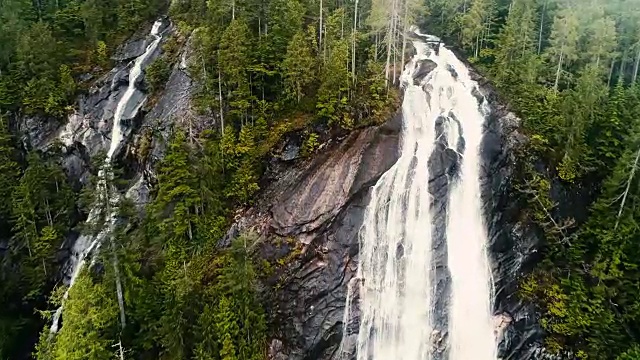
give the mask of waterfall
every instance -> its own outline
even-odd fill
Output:
[[[132,105],[132,98],[137,90],[136,85],[143,73],[143,68],[147,60],[156,50],[162,39],[160,29],[163,24],[162,20],[157,20],[153,25],[151,32],[153,39],[142,55],[135,59],[130,71],[128,87],[118,102],[114,116],[109,149],[106,156],[105,162],[110,163],[123,139],[123,130],[122,123],[128,110],[128,118],[134,118],[142,103],[136,101],[135,108],[129,109]],[[54,314],[50,332],[55,334],[59,329],[59,323],[63,308],[64,302],[68,297],[70,291],[86,262],[88,256],[99,248],[103,239],[110,233],[115,222],[115,212],[111,212],[108,226],[95,236],[81,235],[74,244],[68,266],[71,270],[68,285],[62,299],[63,304],[59,306]],[[123,293],[120,284],[118,286],[117,295],[121,310],[121,321],[124,327]],[[87,224],[93,223],[99,214],[95,207],[89,214]],[[112,176],[112,174],[105,174],[102,168],[99,172],[99,179]],[[104,189],[105,183],[101,179],[96,186]],[[118,199],[100,199],[115,203]],[[98,196],[106,192],[98,190]]]
[[[421,360],[425,359],[478,360],[495,360],[497,356],[497,341],[494,333],[492,311],[493,289],[487,249],[487,231],[484,224],[480,191],[480,147],[484,120],[489,110],[486,100],[480,95],[475,82],[470,79],[468,69],[438,39],[415,32],[420,37],[438,41],[438,45],[431,45],[419,40],[412,41],[417,53],[407,65],[401,77],[404,90],[402,138],[399,159],[377,182],[372,190],[359,235],[360,248],[357,278],[360,284],[358,305],[360,324],[355,347],[358,360]],[[441,200],[430,191],[435,154],[450,154],[453,165],[446,175],[446,193]],[[347,328],[349,315],[345,315],[341,358],[347,351]],[[421,65],[430,61],[435,68],[425,76],[421,74]],[[345,311],[353,312],[355,297],[349,294]],[[437,212],[435,203],[446,204],[444,212]]]

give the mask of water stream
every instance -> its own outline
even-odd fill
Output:
[[[162,39],[160,32],[163,22],[159,20],[154,23],[151,31],[152,41],[146,48],[145,52],[134,60],[129,75],[129,81],[127,89],[118,102],[114,116],[109,149],[106,155],[105,163],[110,163],[123,139],[123,130],[122,121],[127,113],[128,118],[134,118],[142,103],[141,101],[132,102],[133,96],[137,90],[136,85],[143,73],[143,68],[146,64],[147,60],[156,50]],[[112,213],[107,226],[95,236],[81,234],[74,244],[69,262],[70,276],[67,288],[62,299],[63,304],[59,307],[54,314],[50,332],[55,334],[59,329],[59,324],[65,300],[68,298],[69,292],[84,267],[88,256],[96,251],[100,246],[104,238],[110,233],[115,222],[115,214]],[[87,223],[92,224],[98,215],[98,209],[95,208],[89,213]],[[100,180],[113,174],[105,174],[105,169],[101,169],[98,176]],[[116,203],[117,199],[98,199],[98,201]],[[118,302],[122,303],[122,292],[118,286]],[[98,188],[106,186],[103,180],[97,183]],[[97,189],[98,196],[107,192]],[[124,314],[120,315],[124,326]],[[110,193],[117,194],[116,190]],[[132,105],[136,107],[131,109]]]

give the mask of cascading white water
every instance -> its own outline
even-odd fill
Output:
[[[142,74],[144,63],[156,50],[161,40],[160,31],[163,22],[159,20],[153,24],[151,32],[153,40],[147,47],[144,53],[134,61],[129,74],[129,81],[127,89],[117,104],[112,126],[111,136],[109,149],[106,155],[105,162],[110,163],[115,153],[123,138],[123,130],[121,122],[127,108],[131,106],[131,100],[136,90],[136,84]],[[115,214],[111,214],[109,221],[109,225],[96,236],[85,235],[81,235],[74,244],[72,251],[72,255],[69,260],[69,267],[72,271],[67,290],[65,292],[62,299],[63,303],[68,298],[69,292],[85,264],[87,256],[99,248],[102,241],[110,231],[115,222]],[[51,333],[56,333],[59,328],[59,322],[63,308],[64,303],[55,312],[50,330]],[[90,224],[96,220],[99,210],[95,208],[89,213],[87,223]],[[105,174],[105,169],[100,169],[98,178],[102,179],[106,176],[111,176],[111,174]],[[123,295],[119,285],[118,287],[118,300],[121,304]],[[140,103],[136,108],[132,109],[130,117],[134,117],[139,109]],[[104,189],[105,183],[101,180],[96,186]],[[100,199],[115,203],[117,199]],[[106,192],[97,190],[98,196]],[[124,314],[121,314],[121,319],[124,325]]]
[[[493,360],[497,358],[497,347],[492,315],[493,285],[487,250],[487,230],[484,223],[481,199],[480,174],[480,148],[484,121],[489,109],[485,98],[480,105],[471,92],[478,85],[470,79],[468,69],[451,51],[443,48],[437,58],[438,67],[451,66],[457,74],[457,80],[449,71],[440,71],[436,73],[436,88],[451,89],[451,96],[443,96],[440,105],[444,111],[453,113],[461,124],[466,149],[462,155],[462,161],[458,181],[454,182],[450,192],[446,232],[448,255],[448,266],[451,276],[451,296],[449,310],[449,358],[455,360]]]
[[[107,161],[110,161],[121,141],[123,133],[120,124],[126,109],[130,105],[130,101],[136,90],[136,83],[142,74],[143,69],[143,65],[147,59],[156,49],[162,39],[159,33],[163,21],[158,20],[153,25],[151,32],[154,39],[147,47],[145,53],[138,57],[134,62],[129,74],[129,86],[119,102],[114,115],[114,122],[111,135],[111,144],[107,156]],[[132,112],[136,113],[137,109]]]
[[[478,85],[469,78],[468,70],[451,51],[439,44],[439,51],[435,51],[420,40],[413,43],[417,53],[407,66],[401,78],[404,89],[402,138],[400,156],[396,164],[381,177],[373,188],[360,233],[360,247],[358,277],[360,285],[360,324],[356,348],[358,360],[421,360],[435,358],[434,335],[443,324],[438,324],[434,306],[436,294],[433,232],[434,220],[430,209],[433,199],[429,191],[429,161],[436,148],[436,120],[440,118],[456,118],[460,128],[446,124],[444,133],[449,147],[461,156],[458,174],[449,179],[449,196],[446,226],[447,266],[450,272],[451,290],[448,296],[448,340],[446,353],[451,360],[496,360],[496,340],[492,323],[492,284],[486,249],[487,242],[480,197],[480,145],[487,101],[480,104],[472,92]],[[427,59],[438,65],[417,86],[413,78],[421,61]],[[350,310],[352,304],[347,303],[345,309]],[[346,347],[344,338],[341,351]]]

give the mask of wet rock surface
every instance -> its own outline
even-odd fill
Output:
[[[152,140],[151,147],[145,167],[148,175],[153,176],[154,170],[159,160],[163,158],[172,128],[175,124],[179,124],[189,129],[194,133],[198,133],[205,129],[212,129],[220,123],[218,114],[210,113],[202,114],[198,112],[191,101],[199,85],[194,82],[188,71],[188,67],[193,61],[193,40],[195,34],[191,34],[179,56],[180,60],[173,66],[171,74],[162,94],[146,116],[140,134],[147,130],[154,133]]]
[[[429,73],[434,70],[437,66],[437,64],[430,60],[427,59],[420,61],[418,65],[418,69],[415,74],[414,77],[414,85],[419,85],[421,80]]]
[[[95,172],[97,168],[91,161],[98,153],[109,151],[114,115],[119,102],[129,85],[129,75],[134,59],[143,54],[153,38],[150,34],[151,24],[146,28],[142,29],[130,40],[126,41],[115,57],[115,67],[107,73],[100,74],[101,69],[94,69],[94,73],[81,75],[80,80],[86,82],[92,80],[90,87],[76,98],[75,110],[63,123],[43,117],[20,117],[16,119],[18,135],[25,149],[33,149],[45,152],[54,150],[62,153],[61,163],[74,189],[78,191],[89,182],[91,171]],[[147,122],[146,112],[143,108],[149,94],[139,80],[129,105],[124,111],[121,121],[123,132],[123,139],[117,146],[113,159],[117,166],[132,167],[124,159],[122,150],[128,147],[134,132],[138,130],[141,124]],[[67,282],[70,273],[71,259],[78,256],[76,248],[82,248],[82,242],[88,239],[71,230],[65,237],[64,245],[57,251],[56,258],[62,276]],[[130,185],[124,193],[142,210],[150,195],[150,187],[142,171],[132,176]],[[148,57],[143,67],[158,57],[162,51],[162,43],[167,40],[173,29],[169,20],[164,17],[160,31],[162,39],[159,45]],[[84,221],[87,214],[74,213],[74,224]],[[143,73],[140,78],[145,78]]]
[[[115,53],[111,58],[115,61],[120,62],[124,62],[132,60],[142,55],[145,51],[147,46],[150,44],[151,40],[147,35],[151,30],[151,24],[149,24],[137,32],[120,46],[117,49]],[[165,17],[163,24],[160,28],[160,32],[165,31],[170,25],[169,21]]]
[[[282,236],[295,235],[312,232],[335,217],[345,206],[353,195],[383,174],[396,160],[398,134],[400,118],[396,117],[390,124],[375,128],[369,128],[351,134],[326,156],[320,155],[301,179],[284,191],[279,201],[271,210],[275,232]]]
[[[336,355],[342,336],[342,322],[347,293],[347,286],[357,270],[358,234],[369,198],[369,191],[380,176],[394,164],[398,157],[399,136],[402,116],[398,113],[384,125],[354,131],[344,139],[325,144],[314,159],[291,164],[280,159],[271,166],[280,170],[268,172],[275,180],[263,191],[259,203],[233,225],[230,236],[250,228],[258,231],[264,239],[261,251],[264,258],[276,262],[289,256],[293,248],[300,249],[300,255],[294,258],[284,271],[266,282],[270,290],[279,283],[279,291],[266,290],[268,311],[276,331],[269,350],[271,359],[329,359]],[[294,239],[293,244],[284,247],[273,245],[280,239]]]
[[[490,85],[487,80],[471,69],[470,77],[480,85],[479,94],[485,97],[490,105],[491,111],[485,125],[484,135],[481,151],[483,160],[481,182],[486,224],[489,232],[489,249],[492,261],[495,295],[494,313],[498,316],[505,316],[511,319],[502,329],[501,339],[499,347],[499,358],[525,360],[546,358],[543,343],[544,333],[538,323],[538,315],[533,305],[522,301],[517,294],[519,280],[531,271],[533,266],[541,259],[537,250],[541,245],[543,236],[538,229],[525,220],[526,205],[520,201],[520,195],[514,185],[518,176],[517,169],[519,149],[529,141],[520,131],[520,120],[501,103],[496,91]]]

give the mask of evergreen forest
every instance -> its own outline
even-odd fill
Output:
[[[273,325],[269,305],[269,290],[262,280],[287,267],[286,261],[271,263],[259,258],[257,235],[246,231],[224,245],[223,240],[238,210],[252,206],[261,188],[267,160],[287,132],[303,134],[302,156],[312,158],[324,140],[387,121],[400,105],[399,74],[413,52],[407,34],[413,25],[444,40],[490,81],[502,101],[522,119],[522,131],[529,140],[519,154],[517,190],[529,222],[544,234],[539,263],[520,283],[518,296],[536,304],[548,352],[570,358],[626,360],[640,359],[640,225],[640,99],[640,0],[171,0],[0,0],[0,199],[0,359],[150,359],[267,360],[268,339]],[[64,124],[91,83],[113,67],[119,45],[166,14],[176,29],[163,45],[163,54],[144,71],[153,98],[162,93],[182,46],[193,49],[188,71],[198,85],[194,97],[196,117],[176,119],[164,156],[156,165],[151,201],[141,211],[121,193],[128,186],[123,161],[106,162],[104,154],[91,159],[91,178],[79,185],[64,172],[62,146],[54,143],[45,150],[32,148],[22,132],[24,119],[38,119],[57,126]],[[84,267],[67,293],[60,251],[72,237],[101,235],[107,229],[91,267]],[[589,211],[579,216],[568,216],[557,189],[585,196]],[[148,163],[151,132],[144,135],[137,162]],[[215,126],[203,129],[196,122],[199,117],[215,118]],[[51,325],[61,304],[62,326],[54,332]]]

